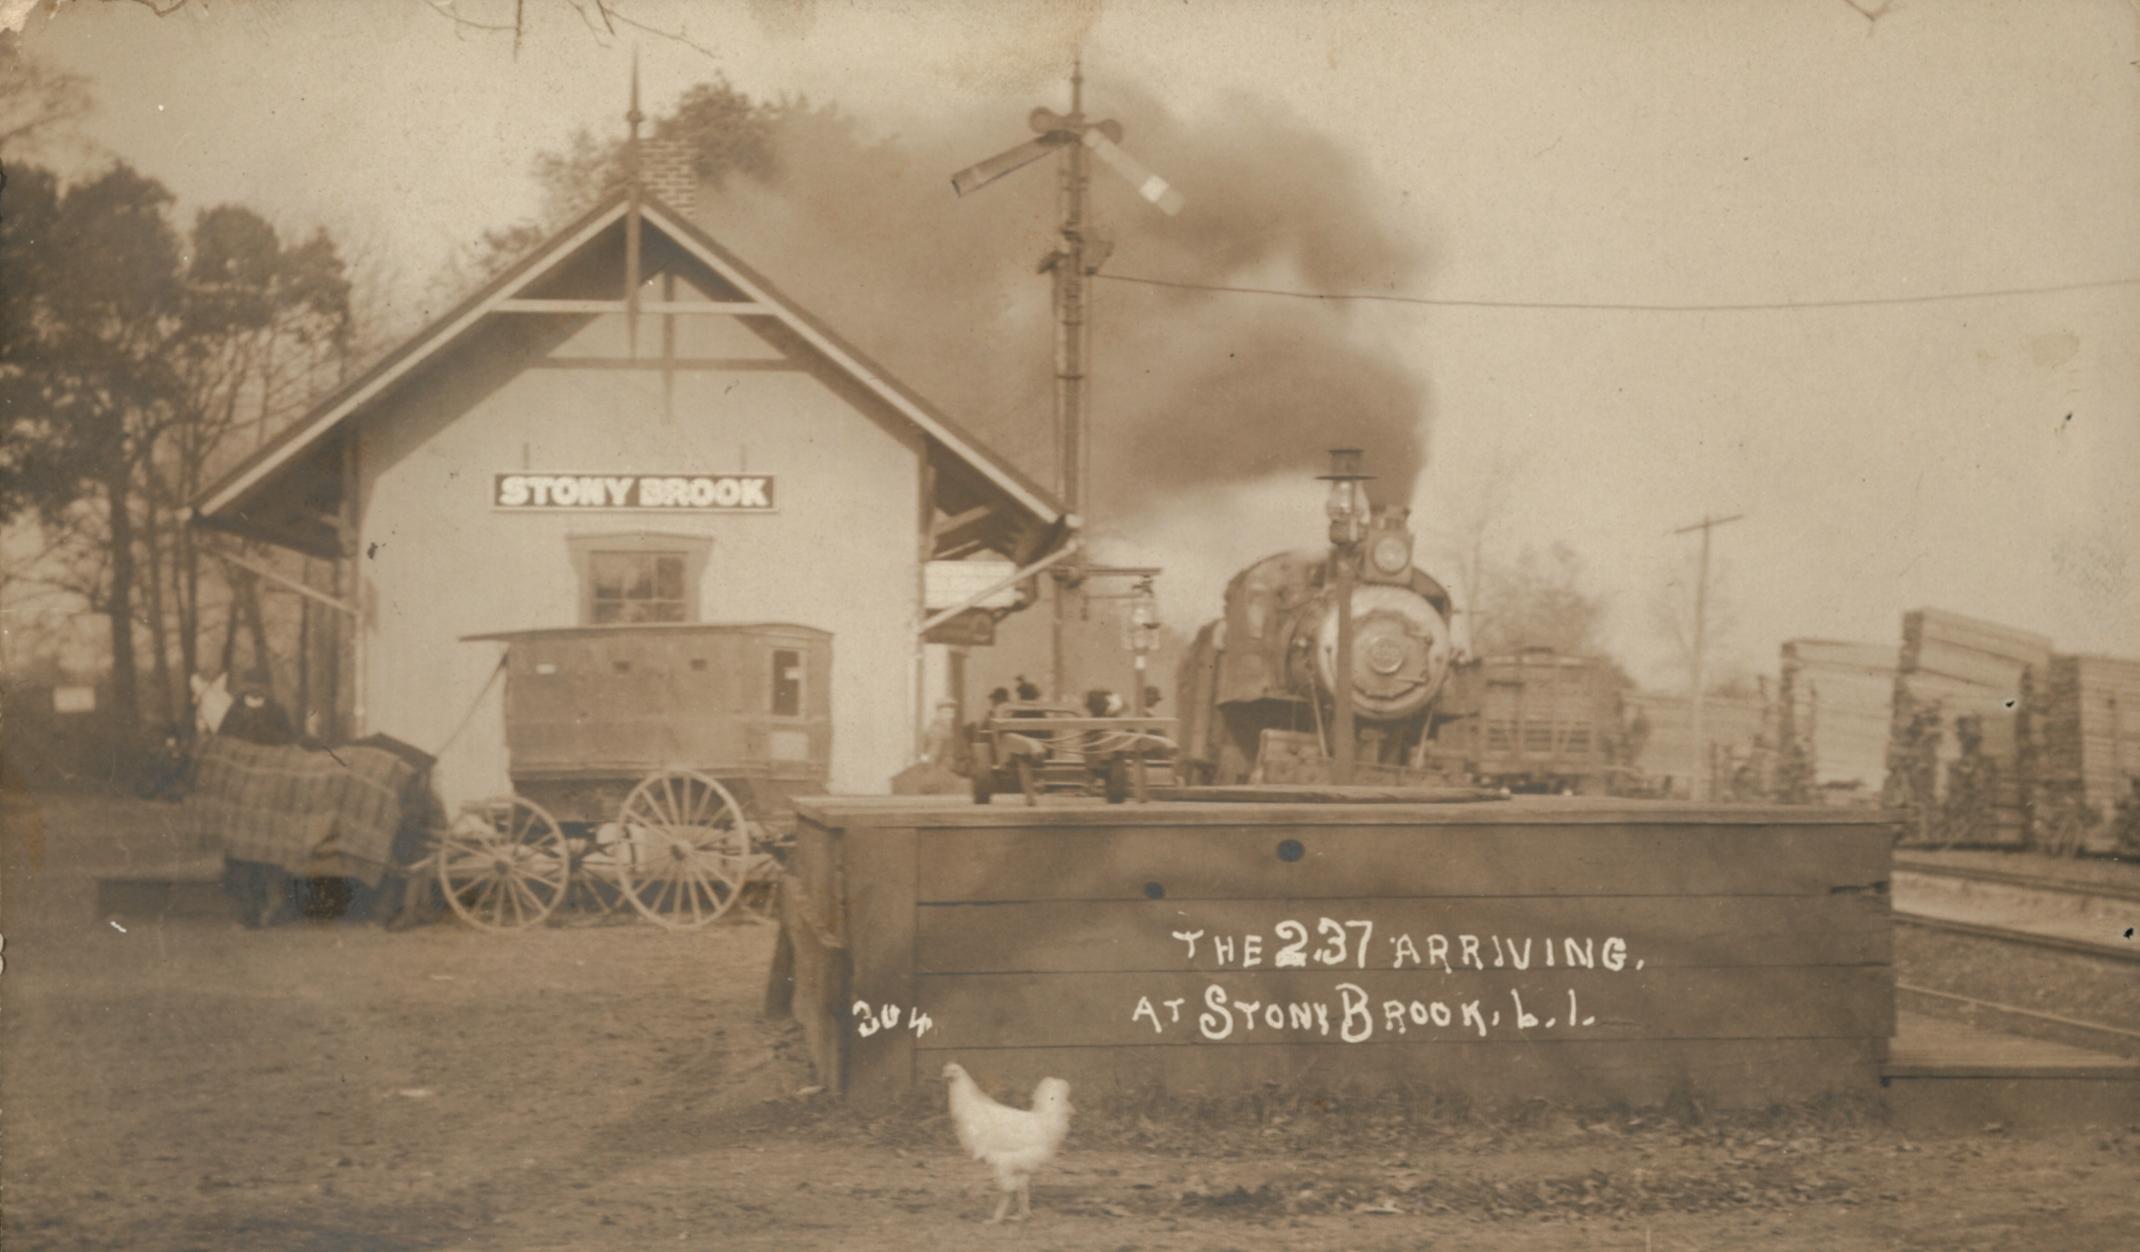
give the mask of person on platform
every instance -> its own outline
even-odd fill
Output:
[[[217,729],[217,734],[264,746],[284,746],[296,743],[298,736],[289,715],[274,698],[267,674],[255,670],[234,686],[235,701]],[[289,875],[278,866],[224,858],[224,888],[237,902],[242,923],[249,929],[270,924],[293,909]]]
[[[281,746],[297,743],[298,736],[289,715],[274,698],[270,682],[264,673],[254,670],[239,683],[234,694],[238,698],[218,729],[219,734],[266,746]]]

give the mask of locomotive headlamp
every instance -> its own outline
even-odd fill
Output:
[[[1403,536],[1396,534],[1384,534],[1371,545],[1369,556],[1372,564],[1378,573],[1389,576],[1400,574],[1408,567],[1411,558],[1410,545]]]
[[[1373,477],[1360,472],[1362,453],[1360,449],[1342,448],[1330,450],[1331,466],[1329,474],[1317,477],[1331,484],[1326,510],[1330,523],[1331,543],[1349,547],[1358,544],[1363,535],[1369,510],[1362,484]]]

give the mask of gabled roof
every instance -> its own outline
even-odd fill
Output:
[[[537,283],[626,217],[629,194],[621,189],[551,236],[543,244],[330,395],[204,491],[194,503],[194,515],[206,525],[233,524],[233,516],[287,468],[385,399],[417,368],[460,343],[507,302]],[[642,189],[639,205],[643,227],[657,231],[760,307],[738,316],[766,316],[779,322],[1030,516],[1037,528],[1059,531],[1077,523],[1054,497],[990,451],[975,437],[898,381],[870,358],[787,298],[765,278],[679,214]]]

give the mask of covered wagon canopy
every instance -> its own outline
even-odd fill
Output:
[[[777,361],[806,362],[844,398],[879,420],[917,435],[924,444],[928,551],[932,559],[951,560],[991,551],[1024,567],[1065,546],[1080,523],[1059,502],[840,336],[785,297],[771,283],[655,196],[620,190],[565,227],[460,304],[341,387],[205,491],[193,504],[193,523],[328,559],[352,555],[355,465],[351,429],[402,390],[437,378],[461,353],[487,338],[532,361],[597,316],[631,313],[658,329],[659,319],[691,316],[732,318],[774,350]],[[678,369],[771,367],[766,362],[653,357],[649,361]],[[645,291],[657,279],[673,279],[691,298],[650,298]],[[642,276],[638,300],[626,302],[629,273]]]

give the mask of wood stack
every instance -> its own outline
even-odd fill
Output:
[[[1787,760],[1802,756],[1813,788],[1842,792],[1858,789],[1875,793],[1885,777],[1898,654],[1895,647],[1798,638],[1783,643],[1780,721],[1787,728],[1781,750]]]
[[[1934,834],[1940,843],[1966,847],[2019,847],[2027,842],[2020,772],[2010,742],[2001,750],[1998,744],[1987,741],[1983,715],[1966,713],[1953,722],[1957,757],[1946,769]]]
[[[1669,781],[1672,795],[1693,795],[1696,776],[1706,768],[1713,795],[1724,796],[1735,763],[1749,762],[1762,756],[1761,748],[1769,735],[1770,704],[1764,698],[1712,693],[1704,703],[1704,749],[1698,761],[1693,744],[1691,701],[1684,695],[1636,691],[1626,698],[1631,715],[1641,727],[1640,745],[1633,762],[1642,775],[1654,780]]]
[[[1914,813],[1911,829],[1918,839],[2016,845],[2029,839],[2029,789],[2024,785],[2017,724],[2025,686],[2032,677],[2046,675],[2051,659],[2051,642],[2047,637],[1944,611],[1924,609],[1907,613],[1893,688],[1885,794],[1888,803]],[[1967,794],[1949,797],[1947,785],[1958,781]],[[1971,719],[1966,737],[1956,725],[1963,718]]]
[[[2036,814],[2036,841],[2056,851],[2113,851],[2113,820],[2120,800],[2130,798],[2135,779],[2140,779],[2140,661],[2093,656],[2053,656],[2041,678],[2033,683],[2022,732],[2027,745],[2029,798]]]

